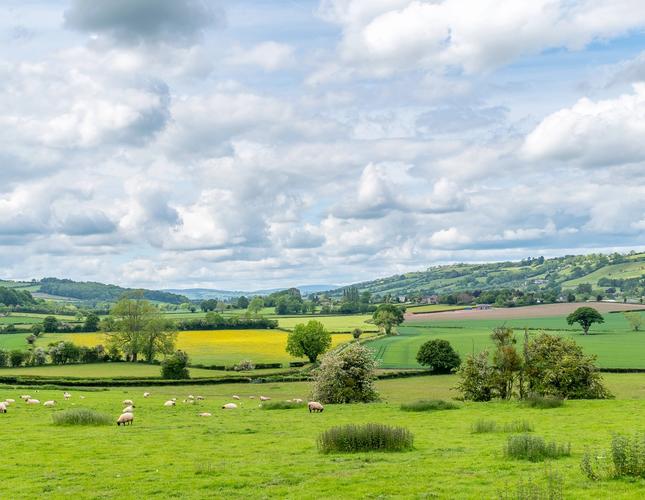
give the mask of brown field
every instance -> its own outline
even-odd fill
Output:
[[[460,310],[420,314],[405,314],[406,322],[434,320],[472,320],[534,318],[550,317],[567,315],[579,307],[586,306],[592,307],[603,313],[615,311],[624,311],[640,309],[645,309],[645,305],[602,302],[589,302],[585,303],[564,303],[548,304],[510,308],[495,308],[488,310]]]

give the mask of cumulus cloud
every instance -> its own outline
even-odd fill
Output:
[[[292,65],[295,61],[294,52],[294,48],[287,44],[270,41],[257,44],[247,49],[240,48],[236,48],[231,55],[227,59],[228,63],[234,65],[246,65],[257,66],[267,71],[274,71]]]
[[[70,29],[106,36],[116,43],[137,44],[142,42],[178,44],[192,43],[201,36],[205,28],[223,22],[223,12],[210,2],[203,0],[111,0],[107,2],[97,2],[93,0],[73,0],[70,6],[64,13],[64,26]]]

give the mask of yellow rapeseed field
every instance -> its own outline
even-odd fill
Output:
[[[208,331],[183,331],[178,333],[177,348],[186,351],[189,355],[192,363],[198,364],[221,365],[232,365],[244,360],[250,360],[257,363],[286,362],[297,360],[285,352],[288,333],[277,330],[210,330]],[[43,345],[60,340],[71,341],[78,345],[85,346],[92,346],[106,343],[105,335],[101,333],[81,333],[77,334],[46,334],[38,344]],[[332,346],[351,340],[351,334],[333,334],[332,339]]]

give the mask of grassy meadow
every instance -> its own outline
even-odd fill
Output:
[[[633,332],[622,313],[604,314],[605,324],[593,325],[588,336],[584,336],[577,325],[571,326],[567,325],[565,316],[502,320],[420,321],[408,322],[399,327],[399,335],[375,340],[367,345],[374,350],[382,368],[415,368],[419,366],[415,360],[419,347],[428,340],[438,338],[448,340],[463,357],[469,353],[481,351],[492,346],[489,336],[493,328],[502,324],[514,328],[517,338],[522,341],[524,327],[529,328],[529,335],[537,335],[541,329],[551,334],[569,336],[579,343],[587,353],[597,355],[598,366],[605,368],[645,368],[645,331]]]
[[[61,391],[0,387],[0,397],[17,399],[1,417],[4,449],[12,451],[2,470],[3,483],[13,498],[62,497],[95,498],[145,498],[149,497],[216,498],[231,496],[246,498],[498,498],[501,492],[512,494],[518,482],[529,479],[544,485],[545,469],[561,474],[564,498],[642,499],[645,479],[590,481],[579,470],[580,459],[586,448],[607,447],[613,432],[643,431],[642,415],[645,410],[645,374],[609,375],[606,381],[619,398],[605,401],[567,401],[563,407],[544,410],[527,408],[515,402],[461,403],[456,411],[402,412],[398,405],[422,398],[448,398],[455,381],[454,376],[422,377],[377,382],[383,401],[375,404],[327,405],[322,414],[309,414],[305,408],[263,412],[249,396],[267,395],[276,400],[308,396],[309,383],[153,387],[150,399],[141,397],[146,388],[126,388],[90,391],[72,390],[72,399],[64,402]],[[400,453],[320,454],[316,447],[316,436],[334,425],[382,422],[408,428],[414,435],[414,450]],[[471,425],[481,419],[495,420],[499,425],[523,419],[534,425],[533,435],[571,445],[571,456],[543,463],[507,459],[502,452],[509,433],[471,434]],[[53,425],[52,414],[68,408],[91,408],[111,416],[115,422],[125,398],[135,400],[135,420],[132,426],[65,427]],[[26,393],[41,400],[57,399],[57,407],[28,406],[18,399]],[[219,409],[234,393],[242,396],[240,409],[228,411]],[[196,406],[180,403],[189,393],[207,398]],[[162,402],[176,396],[178,406],[166,409]],[[202,411],[212,412],[213,417],[198,417]]]

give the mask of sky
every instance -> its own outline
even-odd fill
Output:
[[[52,276],[154,288],[201,287],[243,290],[309,284],[346,284],[452,262],[478,262],[645,248],[645,4],[640,0],[235,0],[1,0],[0,29],[0,279],[28,279]]]

